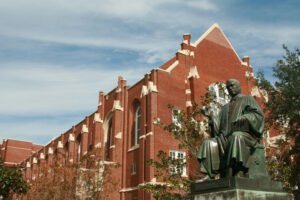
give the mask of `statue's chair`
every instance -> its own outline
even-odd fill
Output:
[[[265,147],[263,144],[257,143],[252,151],[247,163],[247,165],[246,165],[249,170],[248,172],[249,176],[249,178],[268,178],[269,180],[269,176],[268,174],[266,161],[265,154],[265,150],[264,152]]]

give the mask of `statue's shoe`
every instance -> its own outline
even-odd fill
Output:
[[[204,177],[200,179],[195,181],[195,183],[199,183],[204,182],[212,179],[207,175],[205,176]]]

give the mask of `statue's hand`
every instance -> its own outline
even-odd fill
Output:
[[[203,115],[209,118],[211,118],[210,111],[210,109],[208,107],[204,106],[200,109],[200,110]]]

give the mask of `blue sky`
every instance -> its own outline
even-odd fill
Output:
[[[261,1],[255,0],[251,1],[235,0],[224,1],[218,0],[145,0],[63,0],[58,1],[48,0],[10,0],[0,2],[0,129],[0,138],[11,138],[31,141],[38,144],[46,144],[55,136],[59,135],[67,130],[73,125],[79,122],[96,109],[98,100],[98,90],[108,92],[116,86],[118,76],[122,75],[130,85],[136,82],[152,69],[159,66],[171,58],[180,47],[183,33],[189,32],[192,36],[192,41],[196,41],[212,24],[218,23],[229,39],[240,57],[248,55],[254,71],[263,70],[271,80],[271,68],[284,54],[281,44],[285,44],[292,50],[300,46],[300,26],[299,1]]]

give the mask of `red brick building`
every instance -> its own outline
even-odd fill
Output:
[[[21,163],[23,161],[30,156],[35,153],[43,147],[42,145],[33,144],[33,143],[25,141],[10,139],[4,140],[3,138],[3,141],[0,147],[1,147],[1,157],[3,158],[4,162],[5,165],[10,166],[17,165]]]
[[[190,34],[184,34],[181,49],[176,52],[175,56],[158,68],[154,69],[133,85],[128,87],[125,79],[119,77],[116,87],[107,94],[99,92],[99,103],[95,112],[91,114],[67,131],[51,141],[43,148],[29,157],[22,163],[26,170],[26,178],[32,178],[36,176],[33,172],[41,162],[51,162],[57,151],[67,152],[69,162],[79,159],[89,151],[98,147],[102,152],[101,159],[107,162],[115,162],[121,165],[114,173],[118,180],[119,184],[114,193],[113,199],[127,200],[132,199],[150,199],[150,195],[138,189],[139,184],[158,181],[154,179],[154,169],[147,165],[146,160],[155,159],[159,149],[169,153],[173,156],[183,155],[187,153],[178,150],[178,142],[169,134],[163,131],[160,127],[155,125],[155,118],[159,118],[162,123],[170,123],[172,119],[172,113],[168,108],[168,104],[172,104],[176,109],[183,110],[189,109],[194,101],[199,103],[202,97],[206,92],[208,87],[214,89],[214,83],[232,78],[239,80],[242,87],[242,93],[255,95],[259,101],[263,99],[262,93],[250,82],[253,76],[252,67],[247,56],[240,59],[225,35],[218,25],[214,24],[197,40],[192,43]],[[216,97],[223,98],[216,89]],[[184,175],[189,176],[188,168]],[[104,156],[104,149],[108,150]]]

